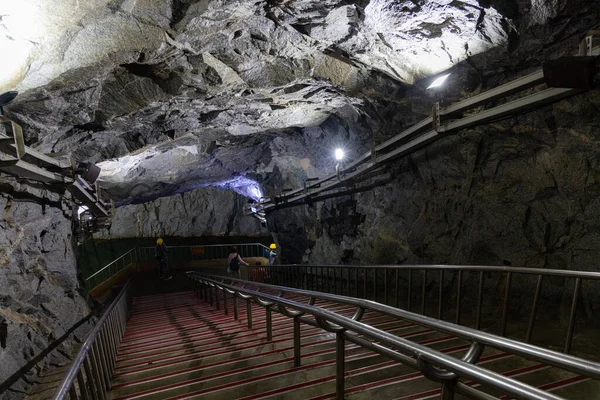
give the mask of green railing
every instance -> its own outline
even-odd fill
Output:
[[[244,258],[257,257],[268,257],[269,248],[261,243],[243,243],[241,244],[194,245],[192,246],[168,246],[168,255],[170,263],[184,262],[191,261],[227,259],[232,246],[236,246],[240,255]],[[139,247],[131,249],[90,276],[86,280],[86,287],[90,290],[98,286],[129,266],[139,263],[155,262],[155,246],[150,247]]]

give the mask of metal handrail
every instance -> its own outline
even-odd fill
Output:
[[[229,278],[216,277],[196,272],[188,272],[187,276],[203,287],[194,287],[197,292],[207,298],[210,291],[211,305],[214,291],[218,310],[219,306],[218,292],[223,291],[223,305],[227,313],[226,296],[228,292],[234,296],[234,314],[237,319],[237,298],[245,299],[248,303],[248,323],[251,328],[251,316],[249,302],[253,301],[267,309],[267,325],[271,319],[270,314],[271,308],[276,306],[282,314],[294,319],[294,363],[296,367],[300,365],[300,322],[318,326],[328,331],[336,333],[336,394],[338,399],[343,399],[344,359],[344,340],[346,339],[403,363],[421,370],[427,378],[442,382],[442,398],[451,400],[459,377],[465,377],[496,387],[518,398],[531,399],[559,399],[559,397],[472,364],[478,361],[485,342],[509,349],[520,343],[496,336],[492,341],[493,335],[470,332],[460,335],[472,341],[472,348],[462,360],[458,359],[375,328],[359,321],[366,308],[377,311],[421,321],[447,332],[459,332],[464,328],[457,326],[449,330],[449,324],[411,313],[396,314],[399,310],[372,302],[316,292],[271,285],[261,284]],[[600,377],[600,365],[521,343],[522,347],[520,354],[527,354],[538,360],[544,360],[553,365],[562,366],[571,371],[575,366],[568,362],[560,361],[567,357],[571,357],[570,362],[586,367],[574,369],[584,371],[586,376]],[[357,306],[357,311],[352,319],[313,305],[317,298],[327,299]],[[308,304],[283,298],[286,293],[310,296]],[[468,392],[460,389],[460,383],[455,389],[476,398],[489,398],[485,393],[472,390]],[[260,289],[270,289],[280,294],[276,295],[266,293]],[[315,321],[302,317],[307,314],[313,316]],[[254,290],[244,287],[249,284],[258,288]],[[242,285],[225,284],[225,280]],[[355,335],[362,335],[370,340],[366,340]],[[269,339],[270,326],[266,337]]]
[[[133,248],[128,251],[102,268],[91,275],[87,278],[86,277],[86,282],[91,280],[93,278],[101,273],[105,270],[109,268],[118,261],[126,256],[136,250],[136,248]]]
[[[193,276],[198,275],[208,276],[215,280],[236,282],[241,284],[254,286],[259,288],[306,296],[319,300],[331,301],[346,305],[354,306],[365,311],[369,310],[413,322],[424,327],[430,328],[467,340],[490,346],[506,352],[518,355],[595,379],[600,379],[600,363],[591,361],[510,339],[429,317],[369,300],[313,291],[246,281],[233,278],[204,274],[193,271],[186,274]]]
[[[319,268],[323,267],[327,268],[348,269],[368,269],[409,270],[440,270],[490,272],[508,272],[535,275],[554,276],[589,279],[600,280],[600,272],[552,269],[530,268],[503,266],[465,265],[447,265],[443,264],[435,265],[421,265],[417,264],[411,265],[386,265],[382,264],[372,265],[347,265],[325,264],[289,264],[287,265],[279,265],[276,267],[288,267]]]
[[[261,243],[239,243],[235,244],[215,244],[209,245],[199,244],[195,245],[173,246],[166,246],[169,248],[179,248],[200,247],[222,247],[243,246],[249,246],[251,245],[263,247],[264,249],[269,250],[269,248],[265,245]],[[138,248],[154,248],[154,246],[141,246]]]
[[[53,399],[58,400],[65,399],[67,395],[73,400],[78,399],[81,394],[84,399],[90,398],[88,391],[93,399],[107,399],[106,395],[110,387],[110,380],[116,361],[116,356],[120,342],[124,334],[126,323],[129,317],[131,304],[130,291],[130,282],[128,281],[107,309],[87,338],[73,361],[69,370],[59,385]]]
[[[375,300],[383,294],[383,303],[388,303],[388,286],[394,287],[394,305],[399,308],[399,272],[408,272],[408,297],[405,309],[411,310],[414,289],[413,272],[422,272],[421,303],[421,314],[425,314],[426,307],[428,271],[439,271],[438,314],[436,318],[442,320],[444,300],[444,273],[448,271],[457,273],[457,287],[455,323],[459,324],[461,320],[461,304],[464,296],[463,287],[463,272],[479,272],[476,314],[476,328],[480,330],[481,324],[484,282],[486,272],[504,274],[505,283],[504,296],[502,300],[502,315],[500,319],[501,336],[506,335],[509,303],[513,275],[520,274],[538,276],[524,341],[530,343],[532,339],[542,291],[544,277],[561,277],[567,279],[574,279],[574,284],[570,311],[563,348],[564,353],[570,353],[575,326],[576,314],[583,280],[600,281],[600,272],[527,268],[504,266],[456,265],[316,265],[293,264],[289,265],[254,267],[250,266],[249,277],[253,280],[262,280],[259,278],[269,277],[273,283],[293,286],[300,284],[317,290],[351,294],[351,286],[353,285],[355,297],[359,297],[359,286],[362,286],[363,298],[371,297]],[[395,284],[388,280],[388,271],[395,271]],[[383,281],[378,280],[378,272],[385,274]],[[372,283],[372,296],[367,296]],[[359,271],[363,271],[362,276],[359,283]],[[333,289],[330,285],[333,280]]]

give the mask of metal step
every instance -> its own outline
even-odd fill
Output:
[[[248,328],[246,302],[238,300],[238,321],[233,318],[233,299],[228,297],[226,305],[221,297],[217,311],[215,298],[212,305],[196,298],[189,292],[134,299],[132,314],[119,350],[109,398],[114,399],[262,399],[335,399],[336,356],[335,335],[310,325],[301,324],[301,366],[294,367],[293,320],[272,310],[272,340],[267,340],[265,308],[251,304],[252,328]],[[425,378],[420,372],[347,341],[345,348],[345,399],[394,399],[413,400],[440,397],[440,384]],[[486,348],[479,363],[489,369],[540,387],[550,385],[547,390],[553,390],[568,398],[600,399],[598,383],[491,348]],[[470,348],[467,341],[404,321],[368,311],[360,321],[377,328],[459,358]],[[336,313],[353,316],[355,308],[322,301],[318,305]],[[289,296],[297,301],[308,302],[307,298]],[[489,393],[499,396],[504,394],[487,388]],[[576,397],[573,393],[584,394],[588,397]],[[477,386],[465,381],[467,385]]]

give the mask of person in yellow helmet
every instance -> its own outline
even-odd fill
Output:
[[[172,276],[168,274],[168,251],[163,239],[159,237],[156,242],[156,257],[158,261],[159,265],[159,275],[161,280],[168,280],[172,278]]]
[[[274,265],[277,254],[276,251],[277,247],[275,243],[272,243],[270,246],[269,259],[268,265]]]

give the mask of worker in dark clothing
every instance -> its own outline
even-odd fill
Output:
[[[159,275],[161,280],[168,280],[172,278],[172,276],[168,274],[168,251],[166,246],[162,238],[158,238],[156,244],[156,257],[158,261],[159,265]]]

